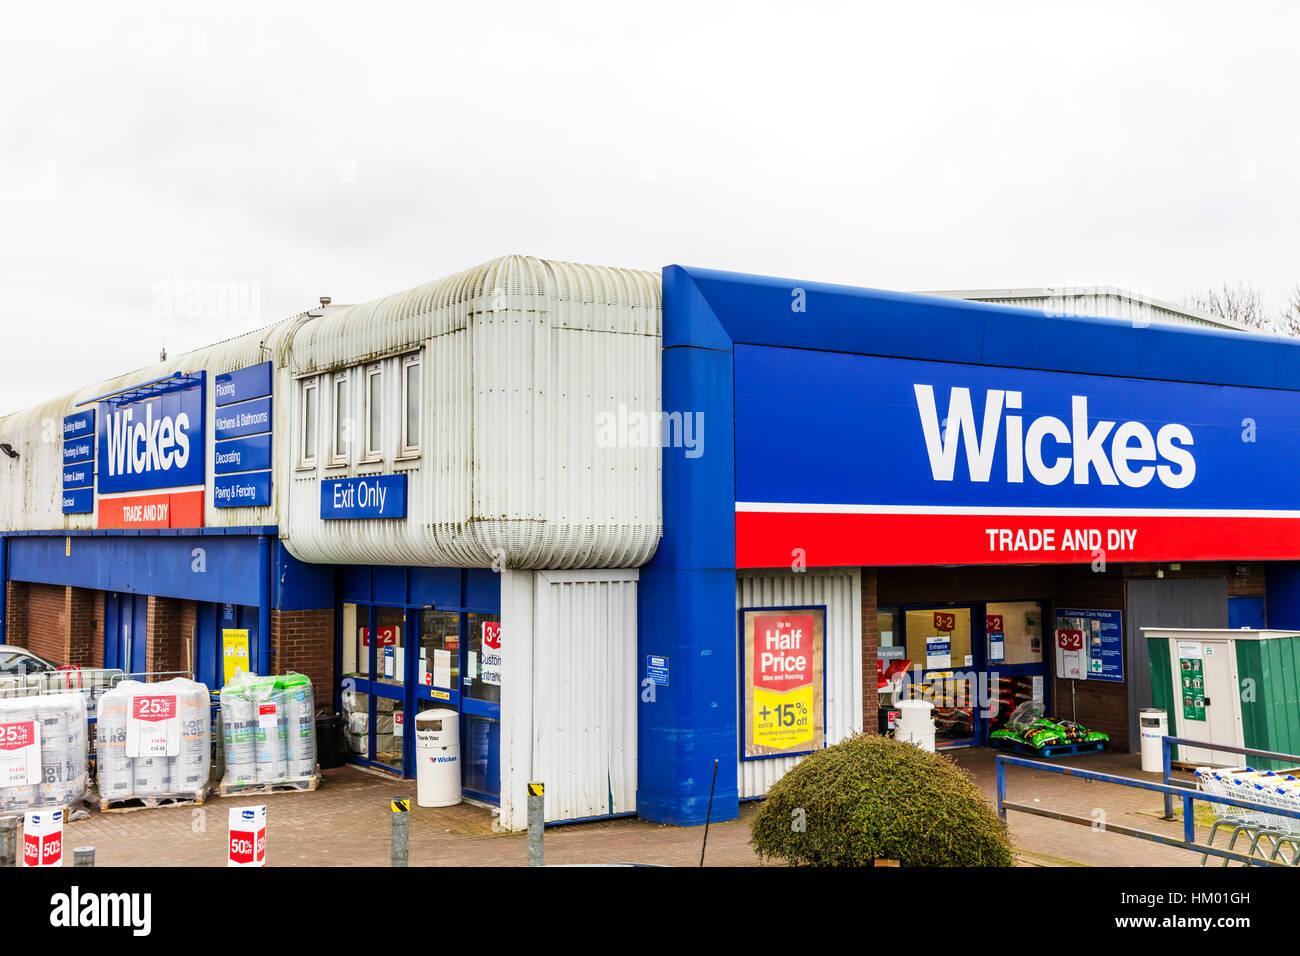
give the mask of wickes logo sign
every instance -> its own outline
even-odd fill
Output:
[[[188,414],[182,412],[175,416],[153,418],[154,408],[152,404],[145,407],[144,421],[133,421],[134,413],[132,409],[109,413],[106,417],[108,452],[105,462],[109,475],[142,474],[153,471],[166,471],[172,468],[183,469],[188,463],[191,449],[188,431],[191,426]]]
[[[1022,391],[985,389],[982,408],[977,414],[970,388],[951,387],[946,415],[941,422],[932,385],[913,384],[932,477],[937,481],[953,481],[959,452],[963,453],[972,482],[990,482],[997,447],[1003,443],[1007,483],[1024,483],[1026,470],[1033,482],[1055,486],[1071,479],[1075,485],[1102,484],[1141,488],[1156,480],[1173,490],[1188,487],[1195,478],[1197,462],[1189,449],[1195,444],[1189,427],[1175,423],[1162,425],[1155,433],[1140,421],[1100,421],[1090,424],[1087,395],[1072,395],[1070,422],[1048,415],[1028,419],[1022,410]]]
[[[167,385],[167,391],[152,394],[144,389],[111,398],[101,403],[97,422],[98,490],[101,494],[204,484],[203,424],[204,398],[203,377]]]

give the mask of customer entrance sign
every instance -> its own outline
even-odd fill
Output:
[[[742,610],[742,661],[744,745],[743,758],[753,759],[809,753],[824,746],[824,671],[825,608],[778,608]]]

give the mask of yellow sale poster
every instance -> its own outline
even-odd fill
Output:
[[[744,746],[743,757],[750,759],[808,753],[824,746],[824,660],[825,608],[792,608],[782,609],[747,610],[742,613]]]
[[[229,682],[237,672],[249,672],[249,633],[247,629],[223,629],[222,634],[223,671],[225,682]]]

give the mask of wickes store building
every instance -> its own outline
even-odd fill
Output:
[[[1032,698],[1135,749],[1137,711],[1151,701],[1143,626],[1300,628],[1300,343],[1243,332],[1073,317],[966,301],[670,267],[661,274],[510,257],[363,305],[325,305],[271,326],[0,419],[0,520],[4,639],[62,663],[115,666],[137,673],[183,670],[219,688],[228,656],[244,654],[259,672],[304,671],[314,680],[318,707],[361,715],[349,740],[355,762],[412,775],[414,712],[437,705],[461,711],[464,792],[500,804],[507,825],[524,826],[526,780],[545,780],[551,820],[631,814],[679,825],[703,822],[716,758],[715,820],[735,817],[739,801],[761,796],[802,754],[880,725],[879,669],[900,660],[935,698],[940,746],[980,746],[1015,702]]]

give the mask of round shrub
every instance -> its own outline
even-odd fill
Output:
[[[902,866],[1012,866],[1012,848],[994,807],[952,759],[923,751],[912,745],[881,736],[857,736],[807,756],[772,787],[752,823],[751,842],[760,856],[799,865],[834,866],[870,866],[875,859],[898,860]]]

